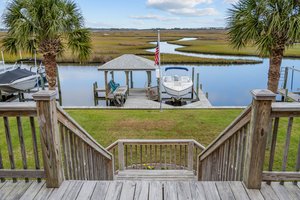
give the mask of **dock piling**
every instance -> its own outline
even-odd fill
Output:
[[[133,73],[134,72],[130,71],[130,78],[131,88],[130,86],[131,90],[134,86],[133,85]]]
[[[199,77],[199,73],[197,73],[197,79],[196,88],[197,96],[197,100],[199,97],[199,84],[200,78]]]
[[[61,89],[60,78],[59,74],[58,65],[56,69],[57,71],[57,77],[58,87],[59,101],[59,105],[62,106],[62,96]]]
[[[192,88],[191,99],[194,99],[194,90],[195,92],[194,88],[195,90],[194,86],[195,82],[194,84],[195,72],[194,66],[192,69],[192,80],[193,84]]]

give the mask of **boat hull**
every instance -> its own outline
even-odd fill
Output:
[[[29,90],[35,88],[36,86],[39,75],[34,75],[20,79],[17,80],[11,83],[7,84],[0,84],[0,90],[9,93],[15,93],[17,92]]]
[[[192,86],[190,86],[190,87],[183,90],[177,91],[179,90],[175,90],[171,88],[164,86],[166,93],[168,93],[168,94],[176,99],[179,99],[188,94],[191,92],[192,92]]]

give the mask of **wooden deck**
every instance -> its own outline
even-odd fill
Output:
[[[74,199],[83,200],[87,199],[108,200],[126,200],[141,199],[158,200],[162,199],[169,200],[187,200],[193,199],[198,200],[207,199],[216,200],[221,199],[244,200],[264,200],[292,200],[300,199],[300,192],[299,185],[296,186],[291,183],[287,183],[283,186],[278,183],[272,183],[270,186],[265,183],[262,184],[261,190],[249,190],[244,186],[242,182],[198,182],[194,181],[188,182],[179,182],[137,181],[64,181],[59,189],[46,188],[45,182],[38,183],[35,181],[27,183],[21,181],[14,183],[8,181],[0,184],[0,199],[21,199],[25,200],[38,199],[50,199],[54,200],[65,199]]]

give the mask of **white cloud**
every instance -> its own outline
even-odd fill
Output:
[[[158,15],[148,14],[150,15],[134,16],[130,16],[130,18],[138,20],[152,20],[167,21],[175,21],[181,19],[177,17],[167,17]]]
[[[240,0],[224,0],[225,3],[234,4],[238,2]]]
[[[174,14],[182,15],[187,16],[199,16],[212,15],[216,15],[219,13],[213,8],[199,8],[199,5],[204,5],[202,4],[208,5],[212,3],[212,0],[147,0],[147,5],[150,7],[165,11]]]

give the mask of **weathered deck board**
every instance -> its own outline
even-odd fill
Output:
[[[133,200],[137,199],[162,200],[162,199],[169,200],[186,199],[191,200],[214,199],[231,199],[235,200],[239,199],[262,200],[300,199],[300,187],[292,184],[293,183],[285,183],[283,186],[278,183],[272,183],[270,186],[263,182],[261,190],[249,190],[244,186],[242,182],[207,182],[185,181],[169,181],[165,182],[153,181],[64,181],[60,187],[61,188],[46,188],[45,182],[38,183],[37,181],[30,181],[28,184],[23,181],[18,181],[16,184],[11,181],[7,181],[0,184],[0,199],[20,199],[24,200],[41,199],[50,199],[54,200],[71,199],[89,199],[112,200]]]

